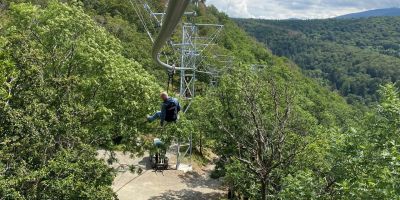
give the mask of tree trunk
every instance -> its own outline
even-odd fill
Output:
[[[261,181],[261,188],[260,188],[261,190],[262,200],[266,200],[267,199],[266,194],[267,185],[264,177]]]
[[[202,157],[203,155],[203,146],[202,142],[203,144],[202,139],[202,134],[200,134],[200,138],[199,142],[200,152],[199,152]]]

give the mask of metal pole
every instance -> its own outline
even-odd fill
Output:
[[[193,32],[194,38],[195,36],[193,43],[194,41],[194,48],[193,46],[194,50],[193,57],[192,59],[194,59],[193,62],[193,75],[192,79],[193,77],[192,86],[192,98],[194,98],[195,94],[195,89],[196,73],[196,63],[198,54],[197,49],[197,41],[196,37],[198,32],[197,26],[193,26],[192,24],[193,28]]]
[[[190,141],[190,166],[192,166],[192,146],[193,142],[192,144],[193,138],[193,133],[191,130]]]
[[[178,137],[177,141],[178,139],[177,146],[177,159],[176,170],[180,169],[179,168],[180,162],[179,158],[180,160],[180,141]]]
[[[182,45],[181,50],[181,68],[180,83],[180,96],[181,98],[184,97],[185,83],[185,68],[184,70],[185,64],[185,48],[187,48],[183,45]],[[186,26],[182,25],[182,44],[184,44],[185,44],[185,37],[186,33],[185,31],[185,27]]]

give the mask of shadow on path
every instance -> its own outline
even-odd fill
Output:
[[[146,171],[147,170],[151,170],[152,168],[150,160],[150,157],[145,157],[140,161],[138,162],[139,166],[145,166]]]
[[[215,179],[214,179],[200,175],[198,172],[192,171],[193,172],[188,172],[184,174],[179,175],[179,178],[183,180],[181,181],[188,186],[190,188],[198,188],[196,187],[215,189],[221,189],[221,183],[219,180]]]
[[[220,193],[215,192],[213,193],[206,193],[206,194],[199,192],[186,189],[178,191],[168,191],[164,193],[159,196],[151,197],[150,200],[197,200],[216,200],[221,198],[224,196]]]

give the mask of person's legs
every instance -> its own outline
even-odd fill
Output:
[[[160,118],[161,116],[161,111],[159,111],[154,114],[155,115],[149,116],[147,118],[150,123],[151,122],[155,121],[155,120]]]

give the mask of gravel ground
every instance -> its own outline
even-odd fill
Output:
[[[173,200],[177,199],[200,200],[209,200],[220,199],[226,196],[225,188],[222,186],[221,181],[209,178],[209,174],[214,167],[212,164],[204,167],[193,166],[193,171],[184,173],[185,172],[173,170],[174,166],[174,156],[170,154],[168,156],[170,159],[170,170],[160,171],[155,171],[149,167],[149,162],[148,157],[133,158],[120,152],[116,152],[116,156],[118,160],[112,167],[120,169],[113,183],[113,188],[120,200]],[[144,171],[140,174],[134,174],[127,170],[126,165],[139,165]],[[103,151],[99,151],[99,158],[107,158],[107,153]]]

